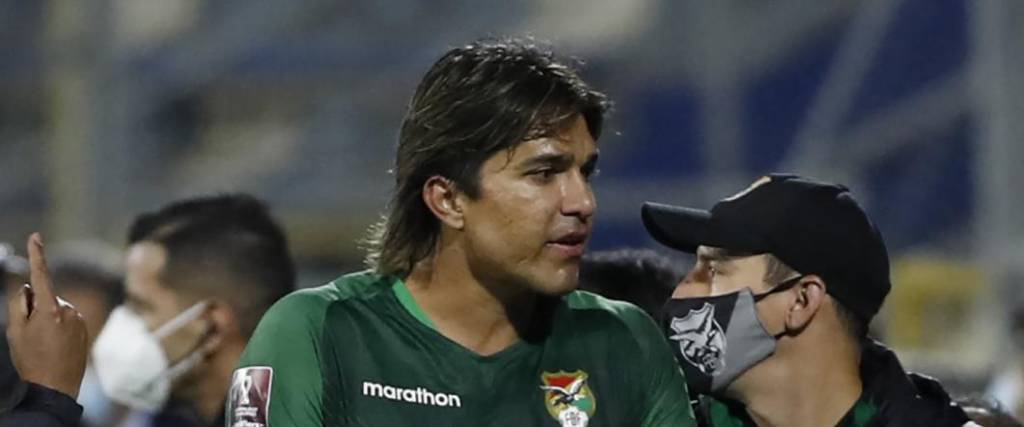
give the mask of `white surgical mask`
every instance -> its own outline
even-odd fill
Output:
[[[197,366],[205,356],[196,349],[172,366],[160,344],[161,339],[175,332],[202,315],[208,303],[200,302],[187,309],[154,331],[149,332],[143,320],[128,308],[121,306],[113,310],[92,348],[92,361],[103,390],[113,400],[136,409],[154,411],[164,406],[170,394],[172,382]]]

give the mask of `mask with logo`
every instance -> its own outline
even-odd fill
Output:
[[[168,359],[160,343],[161,339],[175,332],[200,317],[207,306],[207,302],[200,302],[187,309],[151,333],[141,318],[127,307],[118,307],[113,310],[92,349],[92,360],[99,381],[105,393],[113,400],[136,409],[151,411],[159,409],[167,402],[173,381],[196,367],[206,356],[196,349],[172,365]]]
[[[754,296],[750,288],[727,294],[714,296],[671,299],[666,303],[662,311],[663,327],[672,343],[673,351],[684,372],[690,392],[694,394],[719,394],[741,374],[775,352],[777,338],[767,331],[757,316],[756,303],[769,295],[790,289],[799,281],[799,277],[781,283],[768,292]]]

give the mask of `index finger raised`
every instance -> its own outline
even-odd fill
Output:
[[[30,268],[30,283],[36,295],[36,301],[39,307],[48,308],[52,308],[57,307],[57,301],[53,289],[53,284],[46,263],[42,240],[39,233],[34,233],[28,238],[27,251],[29,256]]]

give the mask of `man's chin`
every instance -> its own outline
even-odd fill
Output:
[[[565,268],[559,269],[546,280],[542,286],[539,286],[537,290],[541,293],[548,296],[561,296],[570,293],[578,288],[578,266],[575,265],[570,268]]]
[[[556,287],[552,287],[547,289],[542,289],[540,293],[545,296],[554,297],[560,297],[568,294],[576,290],[577,290],[577,286],[560,286]]]

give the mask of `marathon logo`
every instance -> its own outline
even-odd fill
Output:
[[[226,415],[229,419],[227,425],[231,427],[268,427],[269,407],[273,371],[272,367],[247,367],[235,370],[232,378]]]
[[[458,408],[462,406],[461,399],[458,395],[445,393],[438,393],[432,392],[422,387],[418,387],[414,389],[396,387],[394,386],[364,381],[362,385],[362,392],[364,396],[372,397],[417,404],[444,407],[453,407]]]

